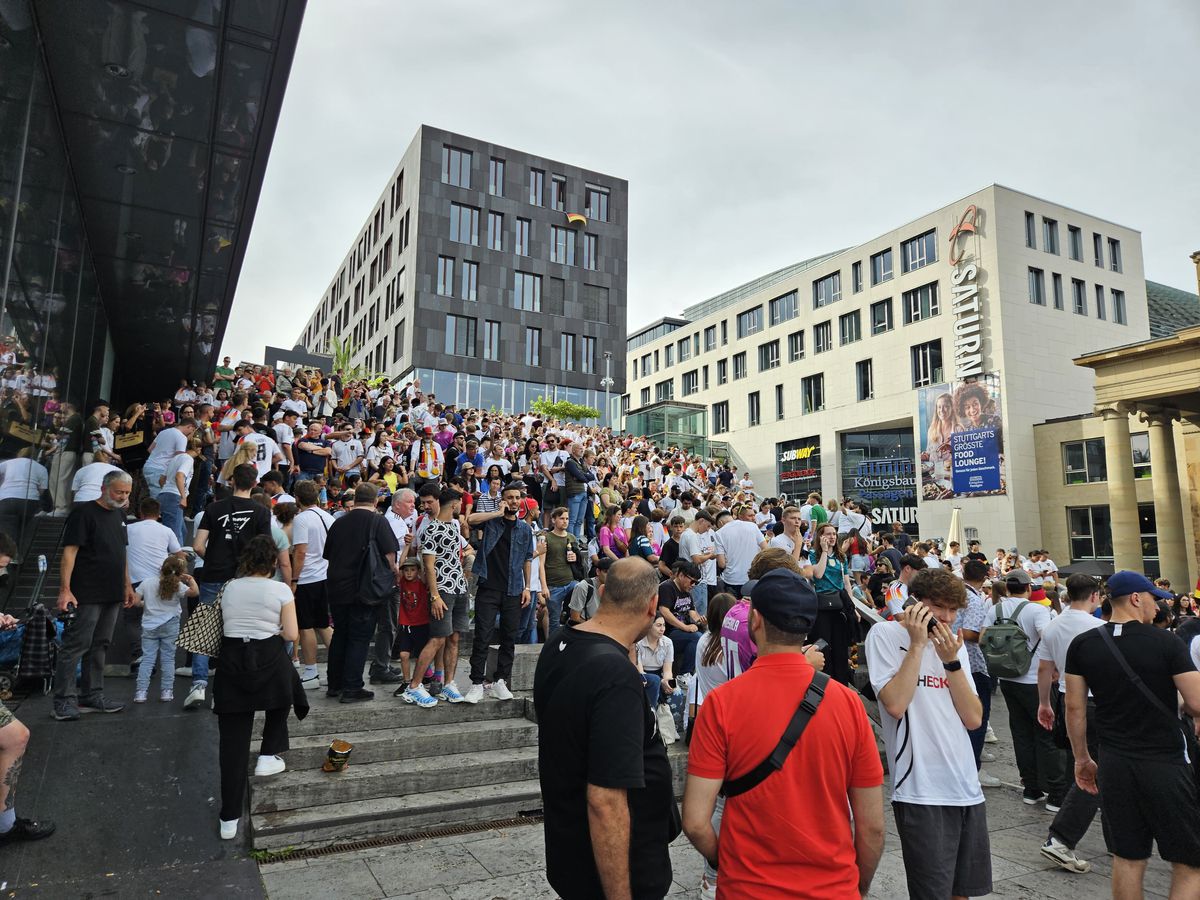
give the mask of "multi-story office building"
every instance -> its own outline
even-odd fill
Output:
[[[523,411],[538,396],[603,407],[606,365],[611,367],[613,401],[624,391],[628,182],[618,178],[422,125],[369,214],[297,340],[310,351],[327,352],[334,338],[350,341],[356,363],[400,379],[418,376],[424,389],[446,403]]]
[[[1033,428],[1037,422],[1091,411],[1093,372],[1072,363],[1078,355],[1149,338],[1150,322],[1138,231],[995,184],[860,245],[779,270],[630,335],[623,409],[631,428],[650,422],[675,422],[673,438],[690,431],[727,442],[764,492],[864,497],[879,525],[897,521],[927,536],[946,535],[955,505],[967,535],[977,534],[991,546],[1037,546],[1041,533]]]

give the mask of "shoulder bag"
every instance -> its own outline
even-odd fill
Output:
[[[377,606],[390,598],[396,587],[395,575],[379,549],[376,537],[381,522],[375,521],[369,534],[360,565],[358,588],[358,600],[367,606]],[[376,516],[377,521],[383,517]]]
[[[225,587],[223,584],[212,604],[199,603],[181,627],[177,640],[177,647],[195,654],[215,658],[219,657],[223,636],[223,618],[221,602]]]
[[[724,781],[720,793],[728,799],[754,789],[773,773],[781,769],[787,758],[815,714],[823,698],[830,677],[822,672],[814,672],[812,681],[776,747],[766,759],[748,773],[735,779]]]

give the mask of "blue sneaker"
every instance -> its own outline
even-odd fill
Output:
[[[401,698],[407,703],[412,703],[424,708],[431,708],[437,705],[438,701],[428,693],[424,686],[420,686],[415,689],[410,688],[405,691]]]
[[[438,695],[438,699],[453,703],[460,703],[465,701],[465,697],[458,690],[455,682],[451,681],[446,683]]]

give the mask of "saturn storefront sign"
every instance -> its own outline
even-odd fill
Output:
[[[821,452],[819,435],[809,438],[785,442],[777,445],[777,473],[780,492],[786,494],[791,498],[805,498],[809,492],[821,492]]]
[[[983,321],[982,295],[977,281],[981,272],[977,259],[978,229],[982,215],[975,205],[970,205],[963,213],[958,223],[950,232],[948,260],[952,267],[952,308],[954,319],[954,364],[955,380],[961,381],[967,378],[982,375],[985,349],[982,329]]]

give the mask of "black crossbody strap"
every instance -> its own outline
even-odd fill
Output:
[[[779,742],[770,755],[750,772],[738,778],[725,781],[722,786],[721,794],[728,798],[750,791],[774,772],[780,770],[817,710],[824,696],[829,676],[822,672],[815,672],[811,683]]]
[[[1153,706],[1182,728],[1183,724],[1177,713],[1173,713],[1145,684],[1138,674],[1133,670],[1116,644],[1112,635],[1105,626],[1101,626],[1098,630],[1101,634],[1104,641],[1134,686],[1150,701]]]

